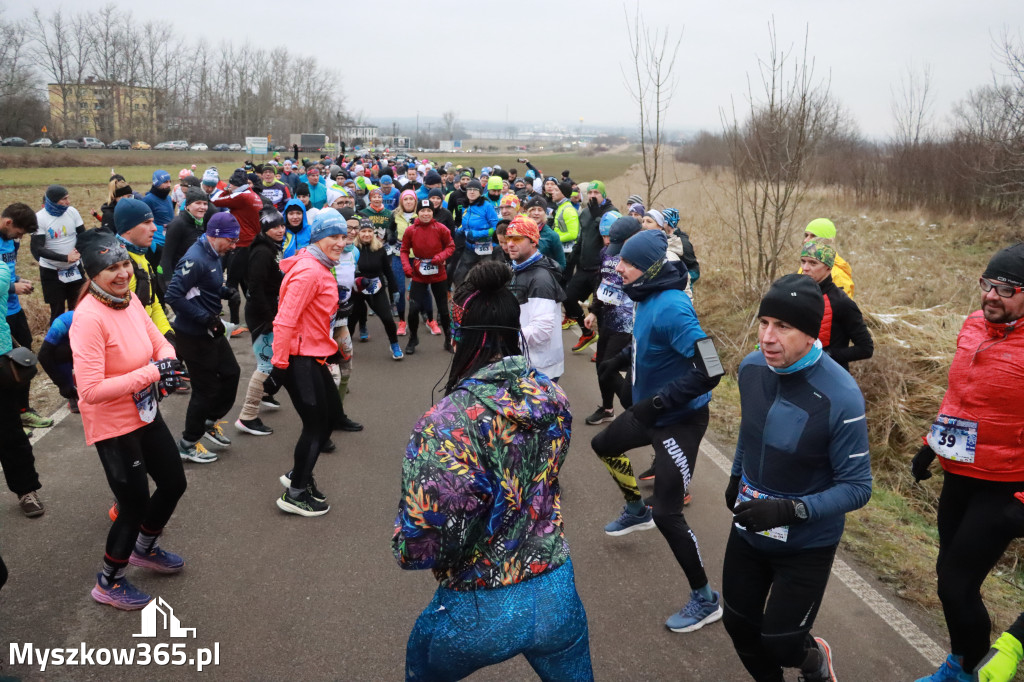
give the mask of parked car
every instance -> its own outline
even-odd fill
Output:
[[[97,138],[93,137],[80,137],[80,143],[83,148],[92,149],[103,149],[107,147],[102,141]]]
[[[106,146],[110,149],[119,149],[126,150],[130,149],[132,145],[130,141],[126,139],[120,139],[112,142]]]
[[[80,143],[76,140],[72,139],[64,139],[53,145],[56,148],[72,148],[76,149],[81,147]]]
[[[208,146],[204,143],[194,143],[188,148],[192,151],[204,151],[208,150]]]
[[[150,145],[144,141],[138,140],[131,145],[131,150],[147,150],[152,149]]]
[[[29,146],[31,147],[50,148],[53,144],[52,139],[43,137],[45,138],[40,138],[32,142]]]
[[[243,147],[242,146],[241,144],[233,143],[229,145],[229,151],[241,151]]]
[[[189,147],[187,141],[181,140],[176,140],[172,141],[168,141],[157,144],[154,148],[156,150],[164,150],[187,151]]]
[[[225,143],[221,143],[216,145],[211,149],[214,151],[229,151],[229,145]]]
[[[270,151],[277,152],[284,152],[289,151],[288,147],[287,147],[283,145],[276,145],[278,146],[273,146],[270,150]]]
[[[22,138],[18,137],[9,137],[3,139],[0,143],[4,146],[8,146],[23,147],[28,145],[27,141]]]

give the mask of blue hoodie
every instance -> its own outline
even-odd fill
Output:
[[[480,198],[474,203],[466,207],[463,213],[461,226],[456,232],[463,233],[468,244],[485,243],[491,242],[499,219],[493,205],[489,202]]]
[[[306,209],[301,200],[295,199],[291,199],[285,203],[283,214],[286,220],[286,229],[282,253],[282,259],[293,256],[297,253],[297,251],[309,245],[310,237],[311,227],[307,219]],[[298,233],[294,233],[287,224],[287,212],[291,206],[298,206],[302,211],[302,227]]]

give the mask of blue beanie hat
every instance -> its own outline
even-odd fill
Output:
[[[393,180],[390,175],[385,175],[380,176],[380,181],[382,185],[385,184],[393,184]]]
[[[313,221],[310,234],[310,243],[314,243],[319,241],[324,238],[335,235],[347,235],[347,226],[345,220],[337,210],[332,208],[325,208],[319,212]]]
[[[114,211],[114,221],[117,234],[121,235],[137,226],[154,218],[153,214],[149,206],[143,201],[129,197],[118,199]]]
[[[209,221],[206,228],[206,234],[208,237],[219,238],[238,239],[240,232],[240,226],[236,218],[227,212],[222,211],[215,214]]]
[[[619,255],[625,242],[634,235],[641,231],[641,226],[639,222],[628,216],[619,216],[611,225],[609,229],[609,236],[610,242],[606,249],[606,254],[611,257]],[[607,213],[602,218],[602,222],[609,214]]]
[[[153,172],[152,181],[152,185],[157,186],[170,181],[171,177],[169,173],[165,170],[157,170]]]
[[[657,230],[644,230],[627,239],[620,252],[620,258],[641,271],[646,272],[656,263],[666,258],[667,250],[667,238],[663,231]]]
[[[431,170],[426,173],[424,179],[423,184],[426,185],[442,184],[442,179],[439,173],[435,170]]]

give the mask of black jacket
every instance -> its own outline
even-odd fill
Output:
[[[549,257],[543,256],[535,263],[523,270],[514,273],[513,278],[509,286],[521,306],[531,298],[551,299],[561,303],[567,298],[565,292],[559,283],[559,278],[561,271],[557,263]]]
[[[274,242],[262,231],[254,239],[249,249],[247,279],[248,289],[245,310],[245,321],[253,337],[272,331],[272,324],[277,312],[280,287],[283,277],[280,267],[282,249],[280,244]]]
[[[845,292],[834,284],[830,274],[819,285],[823,295],[827,298],[825,316],[822,325],[822,331],[819,335],[826,353],[848,372],[850,362],[870,358],[873,354],[873,340],[863,320],[862,314],[857,305]],[[825,325],[830,325],[827,334]]]
[[[386,282],[388,290],[392,295],[399,291],[395,278],[392,265],[392,256],[388,255],[386,250],[383,246],[376,251],[371,250],[370,245],[358,244],[359,258],[357,262],[358,276],[372,278],[383,278]]]
[[[168,224],[165,228],[165,244],[159,265],[160,269],[159,276],[165,287],[170,281],[176,265],[186,252],[204,232],[209,218],[213,214],[207,211],[201,224],[197,224],[190,214],[182,210]]]
[[[604,246],[599,227],[602,216],[607,212],[617,210],[609,199],[602,204],[593,212],[588,204],[580,213],[580,233],[573,251],[572,259],[577,269],[590,272],[599,270],[601,265],[601,251]]]

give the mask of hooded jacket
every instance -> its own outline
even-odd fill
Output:
[[[542,256],[537,261],[514,273],[510,288],[520,305],[520,327],[527,346],[525,350],[533,367],[551,378],[559,378],[564,372],[564,356],[561,327],[561,304],[567,296],[559,283],[560,269],[552,259]]]
[[[282,250],[282,258],[287,258],[296,254],[301,249],[309,245],[311,227],[308,218],[305,206],[301,200],[297,199],[290,199],[286,204],[282,214],[286,219],[286,230]],[[302,224],[299,232],[293,232],[291,227],[287,223],[287,212],[291,206],[296,206],[302,210]]]
[[[433,221],[424,225],[417,220],[404,231],[400,253],[403,271],[407,277],[411,277],[415,282],[432,283],[444,281],[447,277],[445,261],[454,253],[455,246],[450,232],[443,224]],[[420,260],[427,260],[438,266],[438,272],[431,275],[422,274],[420,268]]]
[[[273,321],[278,309],[278,297],[283,275],[280,269],[280,263],[282,256],[282,246],[268,237],[263,231],[254,239],[250,248],[247,275],[248,289],[246,293],[245,321],[254,339],[259,335],[271,332]]]
[[[331,271],[307,251],[302,251],[295,256],[281,261],[281,269],[284,274],[280,289],[278,311],[273,322],[274,335],[272,364],[276,367],[287,368],[293,355],[325,358],[337,352],[338,346],[331,336],[331,323],[339,305],[338,283]]]
[[[151,249],[154,250],[158,246],[163,246],[165,239],[165,227],[170,223],[174,216],[174,204],[169,194],[162,198],[153,193],[153,187],[142,197],[142,201],[146,203],[151,209],[157,229],[154,235]]]
[[[599,227],[602,216],[607,212],[617,210],[610,200],[606,199],[595,211],[587,204],[579,214],[579,235],[573,253],[575,267],[581,270],[592,272],[599,270],[601,263],[601,252],[604,246]]]
[[[213,214],[209,210],[198,224],[186,209],[176,215],[166,227],[165,232],[165,246],[161,256],[159,275],[165,286],[169,283],[177,263],[185,253],[205,231],[209,219]]]
[[[403,569],[431,569],[442,587],[455,590],[496,588],[524,581],[560,567],[569,557],[560,510],[558,474],[568,452],[572,417],[564,391],[542,374],[528,367],[525,357],[513,356],[496,361],[467,378],[418,421],[409,440],[403,464],[402,492],[392,540],[393,553]]]
[[[492,242],[499,218],[492,204],[481,196],[477,201],[467,206],[464,210],[462,217],[461,226],[457,229],[465,235],[467,248],[471,248],[473,244]]]

